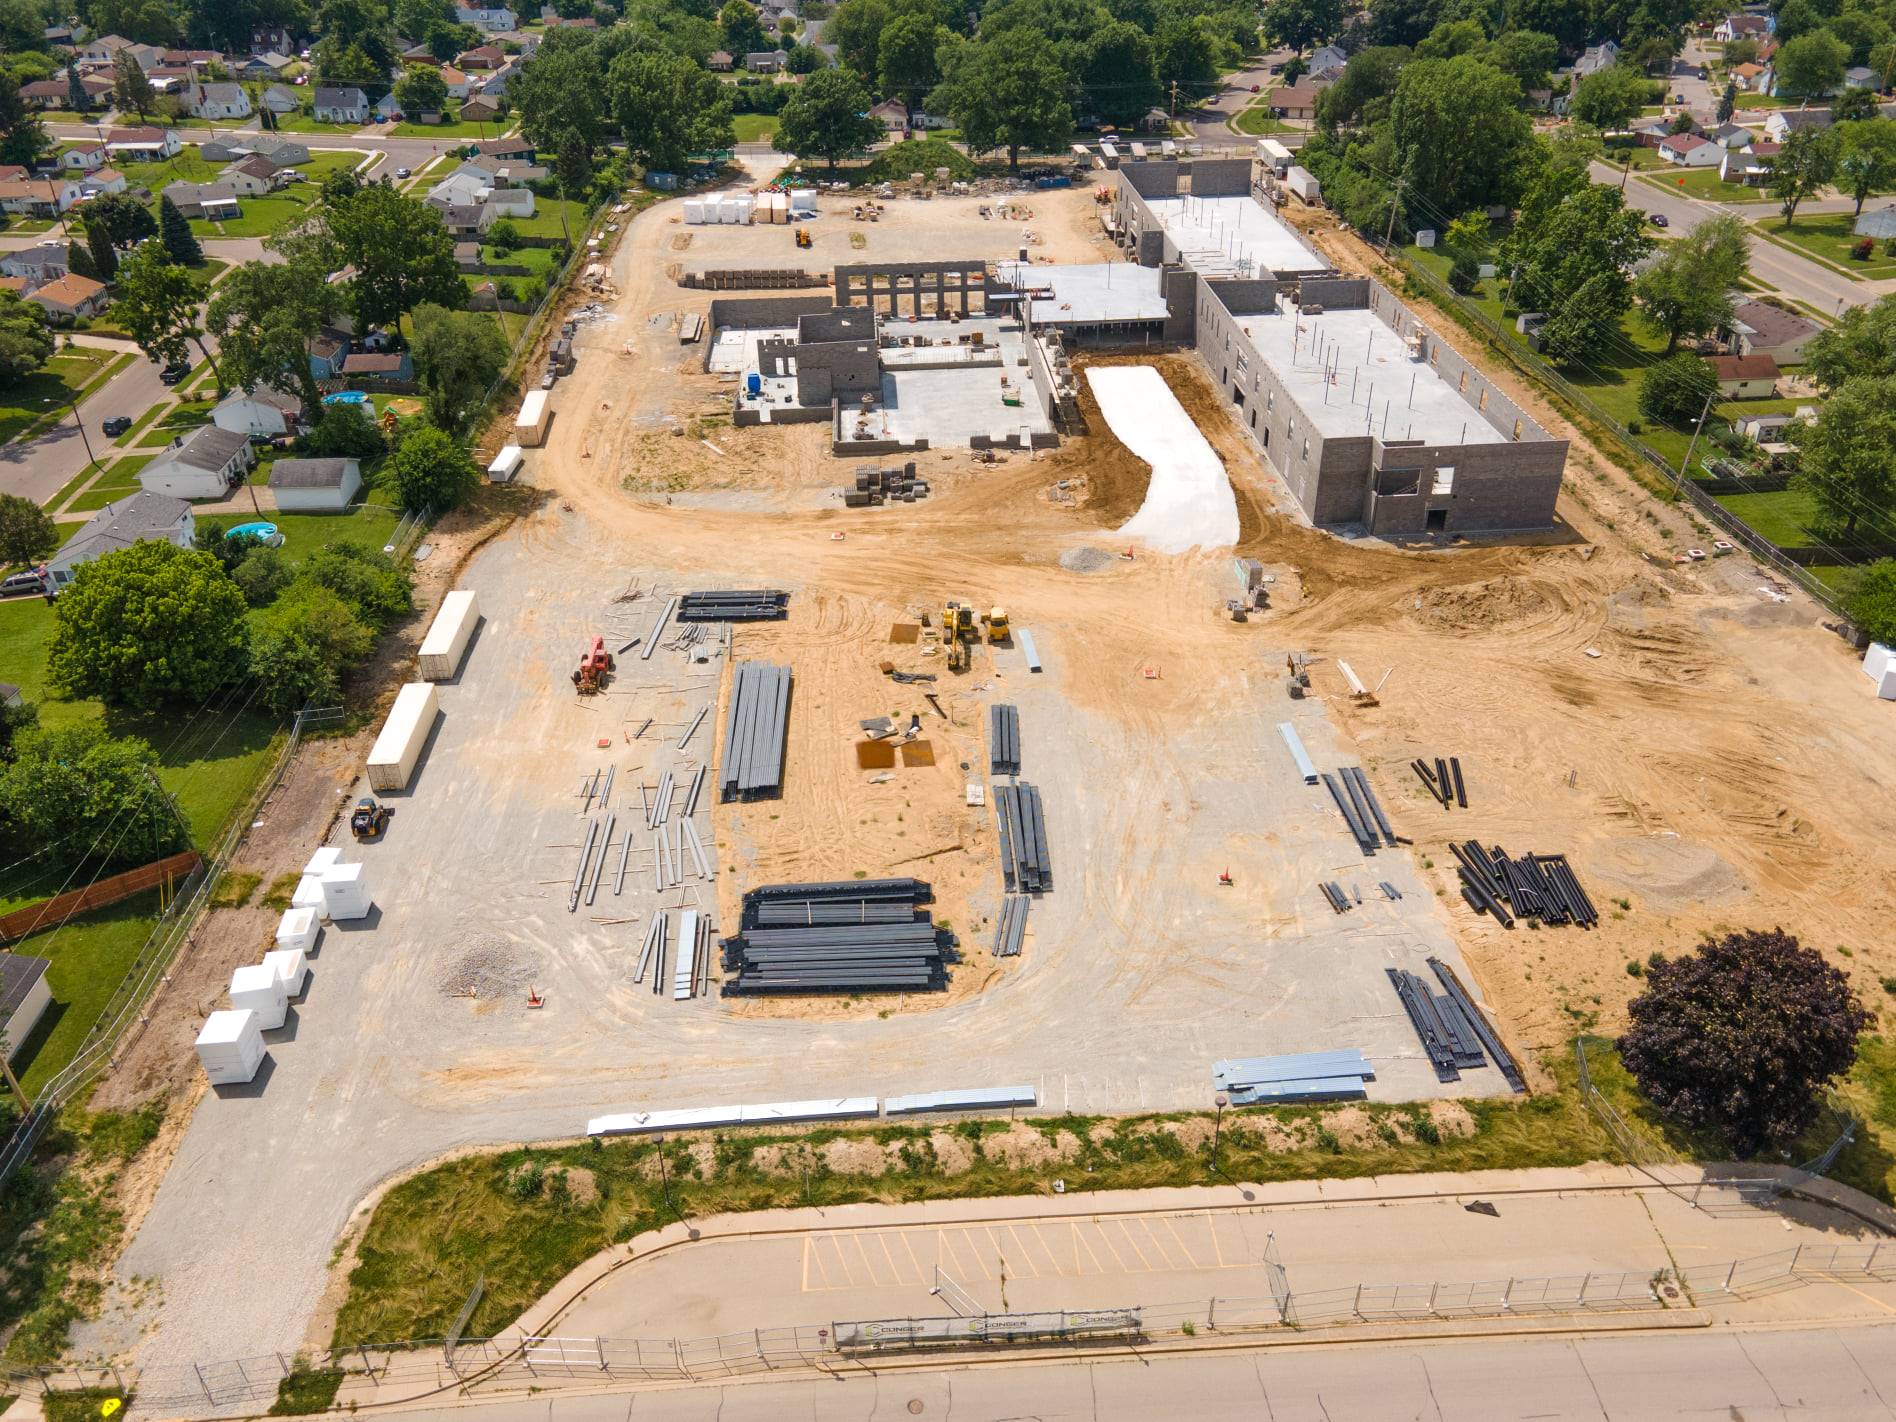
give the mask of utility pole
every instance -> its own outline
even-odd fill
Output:
[[[1178,83],[1175,79],[1170,86],[1170,117],[1176,118],[1178,91]]]
[[[1694,430],[1693,436],[1680,467],[1676,488],[1681,488],[1695,448],[1712,405],[1720,392],[1715,386],[1713,391],[1709,392]]]
[[[1630,144],[1626,151],[1626,159],[1624,164],[1620,186],[1620,191],[1624,193],[1629,175],[1632,156],[1632,148]]]
[[[1391,202],[1388,222],[1386,228],[1384,246],[1386,252],[1390,246],[1393,236],[1393,227],[1396,217],[1402,191],[1407,179],[1398,176]]]

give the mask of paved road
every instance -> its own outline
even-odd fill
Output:
[[[1248,136],[1237,133],[1229,127],[1229,121],[1252,103],[1257,96],[1251,92],[1253,87],[1268,88],[1276,82],[1269,67],[1290,58],[1290,52],[1286,50],[1263,56],[1244,69],[1226,76],[1225,87],[1200,107],[1181,115],[1181,119],[1194,137],[1207,144],[1228,145],[1254,142]],[[1302,142],[1302,134],[1277,136],[1293,148]]]
[[[722,1386],[584,1397],[546,1397],[405,1412],[408,1422],[634,1422],[638,1419],[777,1422],[786,1417],[875,1419],[974,1418],[1094,1419],[1098,1422],[1153,1418],[1242,1419],[1246,1422],[1412,1422],[1416,1419],[1598,1419],[1614,1422],[1720,1416],[1747,1419],[1819,1417],[1835,1422],[1896,1418],[1896,1323],[1857,1326],[1713,1333],[1684,1331],[1556,1338],[1496,1338],[1402,1344],[1261,1348],[1232,1353],[1138,1355],[1106,1361],[1000,1363],[925,1370],[863,1370],[820,1380],[756,1381]]]
[[[77,421],[70,409],[55,429],[28,444],[10,443],[0,447],[0,491],[44,502],[58,491],[88,463],[86,441],[90,439],[92,455],[102,456],[112,445],[99,428],[103,418],[122,413],[136,418],[170,393],[160,380],[158,367],[140,355],[128,368],[79,404]],[[114,348],[136,352],[135,347],[114,342]]]

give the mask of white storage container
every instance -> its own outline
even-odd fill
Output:
[[[219,1010],[210,1015],[196,1040],[197,1053],[212,1085],[244,1084],[254,1079],[266,1051],[255,1012],[245,1010]]]
[[[515,444],[525,447],[539,447],[544,441],[552,413],[547,390],[536,389],[529,392],[523,401],[515,423]]]
[[[490,482],[510,482],[518,475],[524,463],[524,455],[521,447],[516,444],[509,444],[503,447],[487,468],[487,475]]]
[[[283,1026],[287,1012],[287,994],[284,983],[274,968],[259,964],[241,966],[233,972],[229,987],[229,996],[234,1009],[252,1011],[260,1030],[270,1030]]]
[[[786,194],[790,213],[794,216],[813,216],[818,213],[816,189],[796,189]]]
[[[301,950],[278,950],[265,953],[261,964],[275,973],[282,985],[286,996],[293,999],[302,993],[308,974],[307,957]]]
[[[314,948],[320,932],[320,915],[315,907],[293,908],[282,914],[275,937],[277,950],[308,952]],[[317,881],[316,892],[320,899],[320,881]]]
[[[292,911],[308,911],[313,916],[320,917],[323,910],[325,901],[321,886],[321,876],[316,874],[305,874],[300,880],[292,898]]]
[[[399,791],[406,787],[434,725],[438,709],[438,696],[435,688],[430,682],[410,682],[399,693],[384,726],[368,756],[367,773],[371,787],[379,791]]]
[[[327,916],[332,920],[340,922],[361,919],[369,914],[372,904],[372,895],[364,874],[364,866],[356,864],[334,866],[324,877],[322,881]]]
[[[419,650],[419,666],[422,677],[429,681],[450,680],[457,674],[461,660],[481,618],[474,592],[467,590],[454,590],[446,596]]]

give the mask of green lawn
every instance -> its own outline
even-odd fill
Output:
[[[12,1063],[30,1097],[73,1059],[151,935],[159,914],[159,894],[152,890],[27,937],[11,947],[15,952],[44,957],[49,961],[47,977],[52,1000],[36,1028],[19,1047]]]
[[[156,454],[143,454],[124,457],[107,467],[94,484],[68,505],[65,511],[69,513],[90,513],[129,495],[141,488],[135,475],[154,458]]]
[[[1796,101],[1766,95],[1741,93],[1735,97],[1735,107],[1741,110],[1761,110],[1782,108],[1793,105]]]
[[[240,238],[269,236],[303,216],[319,195],[321,179],[332,173],[353,168],[361,160],[360,155],[347,152],[318,151],[312,153],[311,161],[295,169],[302,179],[270,197],[240,197],[240,214],[236,219],[218,223],[194,218],[189,224],[199,238]]]
[[[329,134],[351,135],[358,132],[362,125],[318,123],[305,111],[298,114],[278,116],[277,123],[278,131],[296,133]]]
[[[732,117],[737,142],[742,143],[762,142],[770,140],[776,134],[779,124],[778,116],[759,114],[739,114]]]
[[[112,352],[74,345],[52,356],[38,371],[10,385],[0,397],[0,444],[22,437],[44,421],[56,419],[69,402],[80,397],[93,382],[106,373],[115,360]]]
[[[1808,527],[1814,515],[1814,503],[1807,493],[1794,489],[1779,492],[1717,495],[1718,501],[1761,535],[1780,546],[1792,548],[1814,546]]]
[[[129,429],[115,439],[114,444],[121,448],[134,444],[147,429],[162,415],[173,407],[166,401],[160,401],[152,406],[142,415],[137,418]]]
[[[1760,188],[1722,181],[1716,168],[1703,168],[1673,174],[1645,177],[1642,181],[1703,200],[1723,202],[1756,202],[1765,200],[1767,194]]]
[[[1856,279],[1877,279],[1896,275],[1896,259],[1884,254],[1882,242],[1876,243],[1869,261],[1856,261],[1850,255],[1850,247],[1859,240],[1853,232],[1854,220],[1849,212],[1800,217],[1787,229],[1777,220],[1757,224],[1756,230],[1768,239],[1800,251]]]
[[[536,198],[535,211],[531,218],[509,218],[517,231],[524,236],[559,237],[570,234],[572,240],[578,241],[584,233],[587,222],[587,213],[584,203],[575,200]],[[561,210],[565,210],[566,226],[562,227]]]
[[[378,550],[385,545],[401,517],[394,508],[363,504],[344,514],[276,513],[272,518],[284,536],[283,553],[293,567],[310,553],[333,543],[351,542]]]
[[[446,140],[483,140],[503,136],[517,120],[505,116],[493,122],[463,122],[458,119],[458,106],[450,101],[441,123],[433,124],[405,121],[394,126],[392,136],[406,138],[438,138]]]
[[[1233,119],[1232,127],[1244,134],[1256,136],[1266,136],[1279,133],[1296,131],[1296,126],[1272,116],[1269,105],[1270,95],[1266,92]]]

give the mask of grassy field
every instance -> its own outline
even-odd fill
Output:
[[[526,218],[511,218],[514,227],[522,236],[559,237],[569,234],[576,242],[585,230],[588,216],[584,204],[580,201],[537,198],[533,216]],[[565,227],[562,226],[562,209],[565,214]]]
[[[777,133],[779,122],[777,115],[751,114],[737,114],[732,117],[737,143],[768,142]]]
[[[1896,258],[1885,254],[1882,242],[1875,243],[1869,261],[1857,261],[1850,256],[1850,249],[1860,239],[1853,233],[1854,219],[1847,213],[1813,215],[1799,218],[1788,228],[1775,221],[1759,224],[1756,230],[1768,239],[1818,259],[1826,265],[1856,279],[1879,279],[1896,275]]]
[[[1671,192],[1681,193],[1697,199],[1721,202],[1758,202],[1766,199],[1767,195],[1761,188],[1722,181],[1716,168],[1703,168],[1688,171],[1649,176],[1641,180]]]
[[[1761,94],[1741,93],[1735,97],[1735,108],[1742,110],[1768,110],[1792,106],[1796,101]]]
[[[483,140],[503,136],[514,123],[514,119],[506,117],[490,122],[459,121],[459,106],[450,100],[444,113],[444,122],[433,124],[405,121],[394,126],[392,137],[452,140]]]
[[[115,358],[111,352],[94,348],[75,346],[54,355],[36,372],[7,386],[0,394],[0,444],[35,433],[38,425],[56,420],[70,401],[79,398],[113,367]]]
[[[138,471],[154,458],[156,454],[135,454],[119,458],[107,466],[94,483],[65,506],[65,513],[89,513],[138,491],[140,486],[136,477]]]
[[[32,1034],[20,1046],[12,1063],[30,1097],[72,1060],[151,934],[161,908],[157,891],[151,891],[32,935],[12,946],[12,951],[47,958],[51,1004]]]
[[[278,513],[271,516],[284,536],[283,551],[287,562],[295,566],[311,553],[332,543],[351,542],[378,550],[384,546],[399,521],[400,514],[392,508],[364,504],[344,514]]]
[[[277,125],[279,131],[297,133],[349,135],[358,132],[363,125],[326,123],[314,120],[307,111],[294,114],[278,116]]]
[[[269,236],[303,216],[319,196],[321,179],[331,173],[352,168],[360,161],[359,155],[347,152],[319,151],[312,153],[311,161],[295,170],[304,178],[281,191],[266,197],[241,197],[239,217],[222,223],[193,218],[190,223],[193,232],[201,238],[244,238]]]

